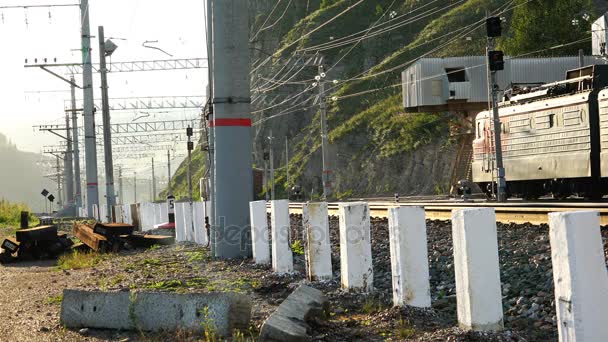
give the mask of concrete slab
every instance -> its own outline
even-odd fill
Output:
[[[601,233],[599,211],[581,211],[577,212],[549,213],[549,218],[551,253],[552,257],[553,275],[555,286],[555,299],[558,327],[559,341],[608,341],[608,280]]]
[[[155,331],[183,328],[199,332],[205,331],[205,323],[214,326],[218,334],[225,336],[230,336],[234,329],[248,329],[251,315],[251,300],[248,296],[238,293],[220,293],[186,294],[151,292],[109,292],[72,290],[66,289],[63,294],[63,299],[61,313],[61,323],[69,328],[89,328]]]
[[[322,317],[325,310],[327,310],[329,302],[325,295],[320,291],[305,285],[301,285],[283,301],[277,310],[266,320],[262,326],[259,338],[260,341],[310,341],[309,332],[310,328],[307,323],[312,317]]]

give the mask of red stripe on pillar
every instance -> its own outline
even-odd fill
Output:
[[[210,122],[210,127],[220,127],[224,126],[224,127],[228,126],[237,127],[235,126],[246,127],[251,127],[252,123],[251,124],[251,119],[243,118],[230,119],[228,118],[219,118]]]

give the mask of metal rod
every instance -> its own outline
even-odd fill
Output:
[[[155,201],[156,197],[156,189],[155,172],[154,157],[151,158],[152,164],[152,201]]]
[[[107,217],[107,222],[112,222],[112,209],[115,204],[114,173],[112,152],[111,123],[109,103],[107,77],[105,39],[104,36],[104,26],[98,26],[98,33],[100,56],[101,91],[102,97],[103,136],[104,146],[105,173],[106,187]]]
[[[285,136],[285,153],[286,163],[285,167],[286,171],[286,189],[287,197],[289,200],[290,188],[290,183],[289,164],[289,149],[288,138],[289,137]]]
[[[118,167],[119,177],[119,203],[122,205],[124,205],[124,200],[123,183],[122,170],[122,166],[120,166]]]
[[[70,136],[70,118],[68,113],[65,114],[65,119],[67,131],[67,141],[64,165],[65,171],[65,183],[66,203],[63,205],[68,209],[68,213],[70,216],[74,216],[74,180],[73,159],[72,152],[73,154],[72,139]]]
[[[269,143],[269,158],[270,170],[270,174],[271,200],[275,200],[276,199],[275,194],[275,187],[274,166],[273,145],[274,136],[273,138],[272,129],[270,132],[270,136],[268,137]]]
[[[167,154],[168,172],[168,187],[167,196],[171,196],[172,195],[171,180],[171,163],[170,154],[170,150],[167,150]]]
[[[506,187],[505,172],[503,162],[501,138],[501,124],[499,115],[498,100],[498,86],[496,82],[496,71],[490,71],[490,88],[491,94],[494,129],[495,157],[496,161],[497,181],[497,189],[496,193],[498,202],[505,202],[507,198],[506,193]],[[488,38],[487,58],[489,62],[489,52],[493,50],[493,38]]]
[[[330,177],[331,172],[328,167],[327,134],[326,109],[325,88],[325,84],[323,79],[324,69],[322,65],[318,67],[319,75],[319,79],[318,83],[319,89],[319,96],[321,120],[321,139],[322,161],[322,173],[323,195],[323,200],[327,200],[331,198],[332,194],[332,189]]]
[[[137,172],[134,171],[134,203],[138,203],[137,198]]]

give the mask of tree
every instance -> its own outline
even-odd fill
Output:
[[[589,37],[590,33],[591,20],[595,17],[592,0],[537,0],[533,1],[523,0],[518,0],[510,22],[506,29],[507,34],[499,43],[500,48],[510,55],[515,56],[541,50],[558,45],[569,43]],[[577,55],[579,48],[589,53],[592,45],[587,41],[540,53],[542,55]]]

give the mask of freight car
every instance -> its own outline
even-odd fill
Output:
[[[561,199],[574,195],[596,200],[608,193],[608,88],[608,65],[593,65],[566,72],[566,80],[511,94],[498,108],[501,125],[501,138],[508,196],[535,199],[546,194]],[[476,116],[472,168],[473,179],[487,195],[491,195],[495,186],[495,156],[492,111],[483,111]]]

